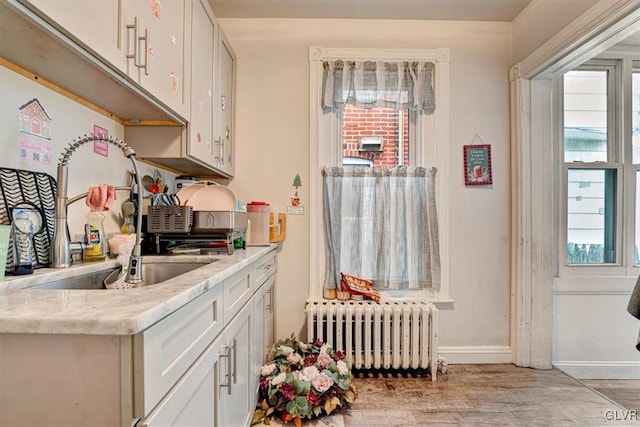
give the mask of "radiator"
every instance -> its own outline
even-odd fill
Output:
[[[317,338],[331,345],[334,350],[341,350],[354,369],[428,369],[435,382],[438,359],[437,348],[437,308],[431,303],[424,301],[393,301],[376,303],[371,301],[339,301],[322,300],[308,302],[306,307],[308,340]]]

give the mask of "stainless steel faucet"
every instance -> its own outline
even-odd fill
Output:
[[[82,248],[79,244],[72,243],[69,238],[67,222],[67,207],[70,203],[67,197],[68,177],[68,162],[74,151],[87,142],[100,141],[105,141],[117,147],[123,151],[126,157],[130,159],[133,165],[137,189],[137,219],[135,244],[132,250],[125,283],[136,284],[142,282],[142,260],[141,249],[142,233],[141,229],[142,219],[142,187],[137,163],[135,159],[136,152],[124,142],[112,136],[107,137],[90,134],[73,141],[64,151],[57,167],[57,190],[55,210],[54,231],[53,241],[51,245],[51,267],[56,268],[69,268],[72,263],[72,249]]]

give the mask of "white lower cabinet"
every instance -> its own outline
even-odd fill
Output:
[[[250,367],[251,322],[253,313],[251,304],[246,304],[225,330],[224,335],[228,356],[226,361],[228,365],[221,385],[225,385],[222,389],[220,400],[222,409],[221,414],[221,426],[238,427],[245,426],[250,424],[253,407],[251,405],[252,400],[250,396],[249,385],[252,374]]]
[[[220,393],[224,393],[219,382],[221,367],[223,363],[221,356],[224,352],[223,337],[219,337],[211,343],[203,353],[156,408],[144,419],[136,425],[149,427],[158,426],[217,426],[222,425],[218,421],[220,410],[219,401]]]
[[[259,368],[264,362],[267,347],[273,342],[273,289],[275,285],[275,250],[253,264],[244,268],[155,325],[134,337],[134,411],[141,419],[136,426],[206,426],[241,427],[250,425],[257,398]],[[272,268],[264,268],[266,263]]]
[[[275,284],[276,258],[274,249],[251,264],[247,265],[145,330],[134,335],[108,335],[0,333],[0,426],[33,425],[52,427],[73,425],[144,426],[190,426],[242,427],[249,426],[256,403],[259,369],[264,362],[266,348],[273,342],[273,291]]]

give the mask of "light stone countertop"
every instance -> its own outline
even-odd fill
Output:
[[[116,267],[116,261],[83,264],[66,269],[39,269],[31,275],[18,277],[9,276],[0,282],[0,333],[80,334],[99,335],[132,335],[142,331],[269,252],[276,249],[276,244],[267,246],[247,246],[246,250],[236,250],[233,255],[196,255],[144,256],[143,261],[159,262],[163,261],[198,262],[208,260],[217,261],[158,284],[124,290],[34,289],[29,288],[43,283]]]

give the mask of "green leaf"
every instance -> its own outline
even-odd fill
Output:
[[[310,413],[311,409],[311,406],[306,397],[307,396],[299,396],[295,399],[300,414],[304,416],[306,416]]]
[[[286,405],[286,411],[295,417],[297,414],[298,416],[298,408],[295,400],[291,400],[293,401],[289,401]]]
[[[295,378],[293,381],[293,385],[296,392],[296,395],[308,395],[311,387],[309,383],[305,381],[301,380],[297,380]]]

